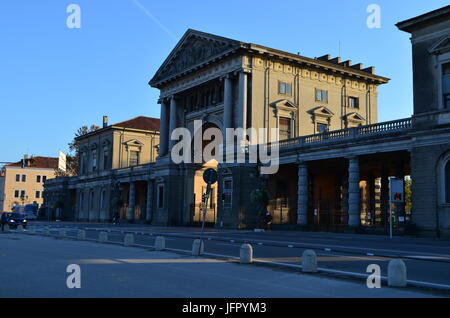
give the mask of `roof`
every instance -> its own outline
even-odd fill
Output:
[[[160,119],[156,118],[142,116],[138,116],[138,117],[114,124],[111,126],[126,128],[144,130],[155,131],[159,131],[160,129]]]
[[[160,88],[163,84],[197,70],[207,65],[231,55],[243,51],[253,54],[266,55],[270,57],[275,56],[282,60],[303,65],[313,65],[320,68],[326,69],[330,69],[365,78],[380,83],[387,83],[390,79],[374,74],[374,67],[363,68],[361,63],[353,65],[351,61],[347,61],[341,62],[340,58],[331,58],[328,54],[318,58],[310,58],[295,54],[251,43],[243,42],[192,29],[188,29],[172,51],[160,67],[149,83],[150,86]]]
[[[429,25],[441,22],[450,20],[450,5],[443,7],[438,9],[418,16],[398,23],[395,25],[401,30],[407,32],[412,32],[417,29],[425,27]]]
[[[38,157],[33,157],[26,159],[26,168],[38,168],[57,169],[58,167],[58,158],[36,156]],[[7,164],[6,167],[10,166],[13,167],[22,167],[22,160],[20,161],[15,163]]]

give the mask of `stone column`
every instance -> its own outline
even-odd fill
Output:
[[[160,139],[159,152],[159,156],[163,156],[167,154],[168,152],[168,139],[169,137],[168,132],[169,127],[168,126],[169,113],[168,108],[169,108],[167,102],[163,101],[161,103],[161,107],[160,128]]]
[[[172,140],[171,137],[172,132],[177,128],[177,104],[176,97],[172,96],[170,100],[170,114],[169,133],[169,148],[168,150],[169,156],[173,146],[175,145],[176,141]]]
[[[306,163],[301,162],[298,167],[298,192],[297,215],[297,225],[308,225],[308,172]]]
[[[360,190],[359,186],[360,178],[359,159],[357,157],[349,158],[349,220],[348,225],[351,227],[358,227],[360,224]]]
[[[237,128],[242,128],[246,131],[247,115],[247,75],[248,74],[243,71],[242,70],[239,74],[239,95],[238,102],[239,108],[238,106],[239,115],[238,117],[239,119],[237,123]]]
[[[346,174],[341,178],[343,178],[342,183],[341,202],[341,207],[342,213],[345,219],[343,219],[345,220],[341,223],[348,224],[348,178],[347,174]]]
[[[128,221],[132,221],[134,220],[135,204],[135,184],[134,182],[130,182],[129,194],[129,198],[127,218]]]
[[[226,129],[227,128],[233,128],[232,117],[233,96],[232,93],[232,84],[231,75],[226,75],[224,81],[224,116],[223,120],[224,124],[223,128],[223,132],[225,135]]]
[[[153,202],[154,194],[153,196],[154,190],[154,184],[153,180],[148,180],[147,183],[147,193],[146,212],[146,220],[147,222],[151,222],[152,221],[153,211]]]

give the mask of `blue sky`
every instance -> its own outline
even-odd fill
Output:
[[[339,41],[342,58],[375,66],[377,74],[391,78],[391,82],[380,89],[379,104],[379,120],[383,121],[411,116],[412,110],[412,77],[409,35],[396,29],[395,23],[447,5],[447,1],[362,0],[320,1],[292,0],[277,1],[263,0],[192,1],[116,0],[2,0],[0,4],[0,104],[1,113],[0,136],[0,161],[18,161],[23,154],[50,156],[57,156],[58,150],[67,151],[67,144],[81,125],[101,124],[103,115],[108,115],[110,124],[141,115],[159,117],[158,91],[148,86],[148,82],[187,29],[192,28],[247,42],[251,42],[310,57],[317,57],[328,53],[334,56],[339,54]],[[369,29],[366,25],[368,14],[365,9],[373,2],[381,7],[381,29]],[[68,29],[66,8],[73,2],[81,7],[81,29]],[[147,9],[146,13],[135,1]]]

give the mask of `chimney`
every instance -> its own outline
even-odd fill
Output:
[[[103,128],[104,128],[108,126],[108,116],[103,116]]]
[[[21,159],[22,163],[22,168],[25,168],[27,166],[28,156],[27,154],[24,154],[22,161]]]

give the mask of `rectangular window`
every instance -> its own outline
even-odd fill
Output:
[[[22,175],[22,182],[26,182],[26,175]]]
[[[42,180],[45,184],[47,177],[46,176],[42,176]]]
[[[291,138],[291,120],[290,118],[280,117],[279,120],[279,139],[282,140],[283,140]]]
[[[232,199],[233,183],[231,178],[225,178],[223,182],[222,202],[224,207],[231,207],[232,205]]]
[[[291,85],[290,83],[282,82],[280,80],[279,85],[279,94],[284,95],[292,96],[291,95]]]
[[[15,190],[14,195],[15,198],[19,198],[20,196],[20,191],[19,190]]]
[[[318,133],[322,133],[328,131],[328,125],[323,123],[317,123],[317,131]]]
[[[35,196],[36,198],[40,198],[40,197],[41,192],[40,191],[36,191],[36,195]]]
[[[108,168],[108,154],[105,150],[103,160],[103,170],[107,170]]]
[[[41,176],[39,175],[37,175],[36,180],[37,183],[40,183],[41,181]]]
[[[328,91],[319,89],[316,89],[316,101],[328,103]]]
[[[442,65],[442,80],[443,98],[444,108],[449,109],[450,109],[450,63],[446,63]]]
[[[16,174],[16,182],[20,182],[20,174]]]
[[[359,109],[359,98],[353,97],[349,97],[349,107],[352,108]]]
[[[97,168],[97,154],[95,150],[92,155],[92,171],[95,172]]]
[[[26,195],[26,194],[25,190],[21,190],[20,197],[20,198],[25,199]]]
[[[130,151],[130,166],[134,166],[139,164],[139,152],[137,151]]]
[[[157,205],[159,209],[165,208],[164,207],[164,186],[163,184],[159,184],[157,190],[158,188],[157,199]]]

